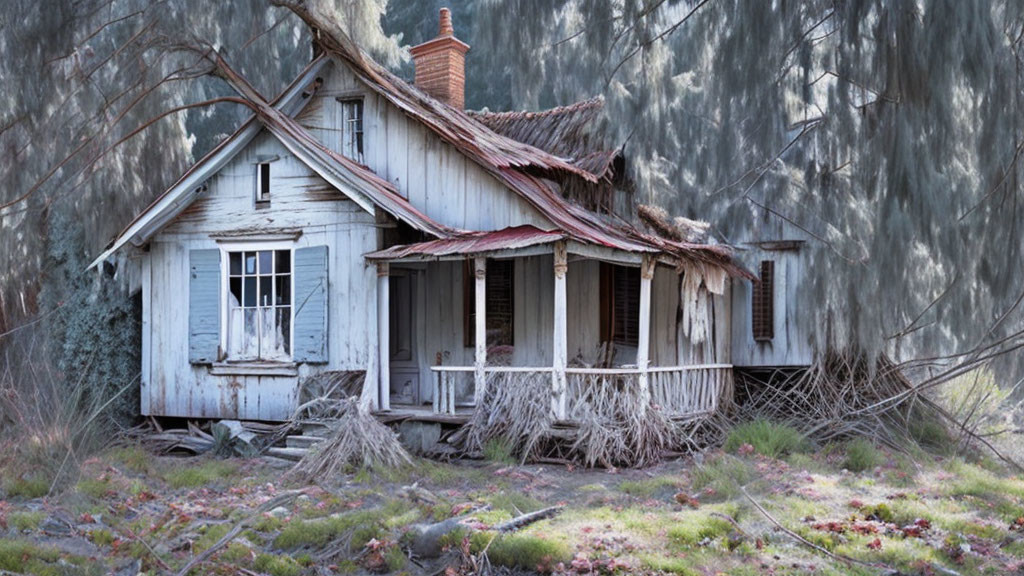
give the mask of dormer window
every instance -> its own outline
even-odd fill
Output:
[[[257,165],[256,177],[255,200],[258,203],[270,202],[270,162],[262,162]]]
[[[363,163],[363,98],[339,99],[342,109],[342,154],[356,162]]]

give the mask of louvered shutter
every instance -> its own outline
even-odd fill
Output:
[[[296,249],[293,263],[295,292],[293,301],[295,306],[293,336],[294,341],[293,358],[296,362],[323,363],[328,361],[327,343],[328,339],[328,246],[316,246],[307,248]]]
[[[189,313],[189,362],[195,364],[210,364],[217,360],[220,341],[220,305],[221,297],[220,282],[221,274],[219,249],[190,250]]]

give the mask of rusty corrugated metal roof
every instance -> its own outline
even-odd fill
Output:
[[[450,237],[413,244],[393,247],[364,255],[368,260],[392,260],[418,256],[429,258],[436,258],[457,255],[468,255],[505,250],[518,249],[552,243],[566,238],[565,233],[554,231],[544,231],[530,225],[524,225],[491,232],[465,232]]]

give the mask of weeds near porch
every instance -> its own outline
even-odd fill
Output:
[[[882,454],[877,450],[871,442],[863,438],[856,438],[846,443],[846,455],[843,463],[843,467],[852,472],[860,472],[873,469],[881,465],[884,461]]]
[[[724,447],[727,452],[736,452],[744,446],[751,446],[756,453],[772,458],[779,458],[789,454],[803,451],[807,446],[807,440],[797,429],[789,425],[760,418],[752,421],[740,424],[728,433]]]

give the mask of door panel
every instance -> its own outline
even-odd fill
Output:
[[[421,404],[418,361],[416,346],[417,323],[418,319],[417,304],[418,277],[415,270],[392,269],[392,274],[389,278],[389,317],[390,327],[389,332],[390,388],[392,404]]]

